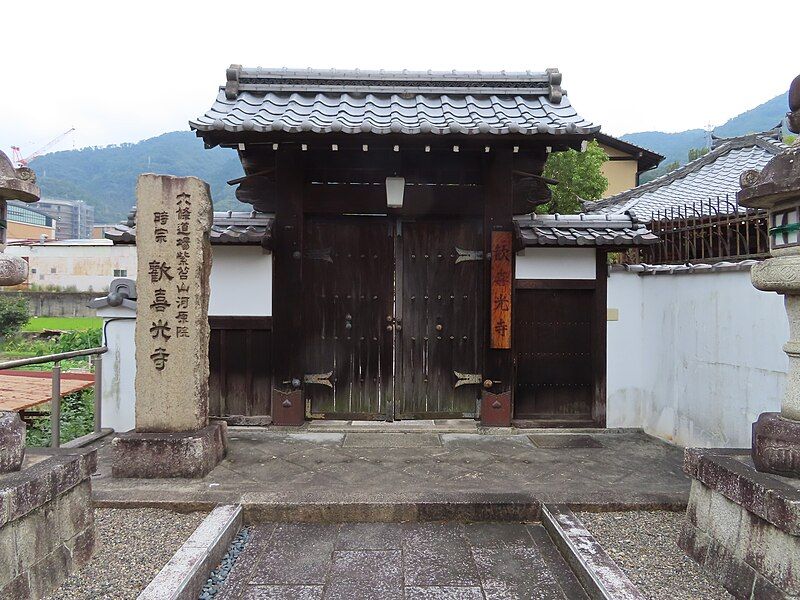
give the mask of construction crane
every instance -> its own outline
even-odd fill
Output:
[[[29,162],[45,153],[48,150],[61,141],[76,129],[73,127],[54,138],[49,142],[37,150],[27,157],[23,157],[18,146],[11,146],[13,159],[17,164],[18,167],[28,167]]]

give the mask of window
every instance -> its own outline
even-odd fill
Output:
[[[31,270],[31,274],[36,274],[37,271],[36,268],[32,268]]]
[[[56,273],[56,269],[57,268],[53,267],[50,270],[51,275]]]
[[[125,269],[114,269],[113,274],[114,277],[127,277],[127,270]]]

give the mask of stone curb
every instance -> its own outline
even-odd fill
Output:
[[[606,553],[602,547],[570,509],[563,505],[543,505],[541,511],[541,521],[554,543],[592,600],[645,600],[645,598],[619,567]]]
[[[242,507],[237,505],[217,506],[204,520],[190,537],[140,594],[137,600],[196,600],[208,578],[209,574],[221,560],[233,539],[242,527]]]
[[[739,459],[743,457],[749,457],[749,451],[745,449],[718,449],[686,448],[684,458],[684,470],[686,474],[695,479],[783,531],[794,536],[800,536],[800,490],[783,482],[780,477],[755,471],[753,467]]]
[[[302,522],[327,524],[365,522],[371,523],[453,521],[466,522],[481,522],[485,521],[510,522],[538,521],[541,504],[537,498],[521,495],[514,497],[479,497],[462,501],[435,500],[384,502],[302,502],[284,503],[263,498],[259,493],[245,493],[242,498],[245,522],[250,523],[277,522]]]

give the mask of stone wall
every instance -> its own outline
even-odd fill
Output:
[[[2,291],[0,295],[7,296],[22,297],[27,300],[33,316],[62,317],[96,317],[96,310],[86,306],[92,299],[105,295],[100,292],[49,292],[27,291]]]
[[[800,598],[800,490],[787,484],[788,480],[755,472],[747,454],[737,454],[733,451],[689,449],[686,453],[684,470],[693,478],[686,518],[677,544],[712,577],[718,580],[736,599],[754,600]]]
[[[0,476],[0,598],[41,598],[60,585],[68,575],[84,566],[92,556],[95,546],[95,529],[91,497],[91,485],[90,474],[95,470],[96,456],[94,451],[75,451],[75,455],[65,451],[50,457],[39,455],[28,456],[25,463],[36,462],[19,472]]]

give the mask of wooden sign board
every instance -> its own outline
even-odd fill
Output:
[[[506,231],[493,231],[491,237],[491,279],[490,348],[495,349],[511,349],[512,280],[513,276],[512,269],[512,232]]]

